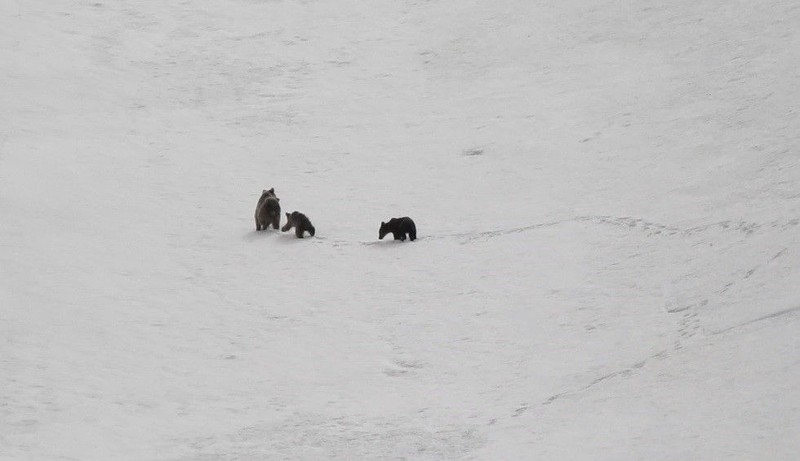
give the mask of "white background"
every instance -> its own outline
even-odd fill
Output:
[[[0,2],[0,460],[244,460],[797,459],[800,431],[800,9],[793,1],[451,0],[221,0],[212,2],[71,0],[4,0]],[[296,239],[292,233],[255,232],[253,211],[262,189],[275,187],[284,210],[306,212],[318,230],[316,238]],[[414,243],[376,240],[380,221],[401,216],[414,217],[420,238]]]

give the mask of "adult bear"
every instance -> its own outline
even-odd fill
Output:
[[[273,228],[277,230],[280,226],[280,220],[281,210],[279,200],[276,196],[273,187],[269,190],[263,190],[255,211],[255,216],[256,230],[259,231],[268,229],[269,225],[272,224]]]

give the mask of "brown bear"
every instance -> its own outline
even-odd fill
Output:
[[[409,217],[402,217],[400,218],[393,218],[386,222],[381,222],[381,225],[379,229],[379,239],[383,239],[387,233],[392,233],[395,240],[405,241],[407,233],[409,239],[413,242],[416,238],[416,229],[414,221]]]
[[[285,232],[289,231],[293,227],[295,227],[295,234],[297,238],[303,238],[304,231],[308,231],[312,238],[315,234],[315,229],[307,216],[300,212],[295,211],[291,213],[285,213],[287,218],[287,222],[281,230]]]
[[[273,187],[269,190],[263,190],[255,211],[255,215],[256,231],[268,229],[270,223],[276,231],[279,227],[281,209],[279,202],[280,199],[276,197]]]

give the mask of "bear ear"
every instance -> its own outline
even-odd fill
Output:
[[[272,188],[267,192],[274,193],[274,188],[274,187]]]
[[[263,189],[262,192],[262,194],[266,194],[268,191],[265,189]]]
[[[381,224],[381,226],[385,226],[386,224],[386,223],[382,221]]]

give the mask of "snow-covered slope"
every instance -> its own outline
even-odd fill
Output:
[[[736,2],[701,0],[667,2],[480,0],[389,1],[231,0],[212,2],[8,0],[0,3],[0,372],[0,459],[158,460],[355,459],[795,459],[800,441],[800,144],[800,10],[792,1]],[[254,230],[253,211],[261,189],[275,187],[285,211],[303,210],[318,228],[315,239]],[[380,221],[407,214],[416,220],[420,238],[414,243],[376,240]]]

